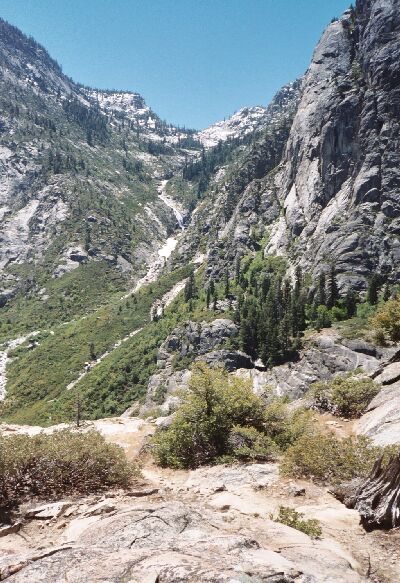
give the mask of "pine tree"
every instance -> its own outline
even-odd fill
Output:
[[[206,305],[207,309],[209,309],[211,297],[211,291],[210,286],[207,287],[206,298]]]
[[[335,267],[336,266],[332,265],[328,276],[327,285],[327,293],[326,304],[329,309],[334,307],[339,298],[339,292],[336,277],[336,272]]]
[[[317,305],[326,305],[326,278],[325,273],[321,272],[319,276],[317,293],[316,296],[316,301]]]
[[[185,285],[184,292],[185,302],[189,302],[190,300],[196,296],[196,289],[194,273],[193,270],[190,274],[188,279]]]
[[[245,301],[242,318],[241,320],[239,332],[239,336],[241,347],[245,352],[253,357],[256,357],[258,353],[258,344],[259,340],[258,335],[258,319],[259,321],[258,307],[254,298]]]
[[[380,284],[380,279],[378,275],[374,273],[369,282],[369,283],[367,291],[367,302],[371,305],[376,305],[378,301],[378,295]]]
[[[295,270],[295,277],[294,294],[297,298],[299,296],[302,288],[303,281],[302,270],[300,266],[297,266]]]
[[[224,290],[225,298],[229,297],[230,289],[229,273],[228,269],[226,269],[225,274],[225,288]]]
[[[95,343],[91,342],[89,344],[89,357],[91,361],[95,360],[96,358],[96,356],[94,344]]]
[[[235,265],[235,283],[238,284],[239,284],[241,277],[241,260],[240,255],[238,255],[236,256]]]
[[[270,278],[266,275],[265,275],[262,280],[261,284],[260,297],[261,302],[264,303],[266,300],[271,283]]]
[[[345,305],[347,318],[351,318],[352,317],[356,314],[357,308],[357,297],[353,289],[348,289],[345,298]]]

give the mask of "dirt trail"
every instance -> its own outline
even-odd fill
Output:
[[[35,520],[25,521],[19,533],[0,538],[0,553],[20,553],[64,544],[71,536],[84,537],[87,529],[94,529],[110,516],[121,517],[132,511],[142,499],[141,509],[146,508],[151,513],[153,507],[166,506],[173,508],[183,504],[205,516],[211,516],[218,536],[241,536],[254,537],[258,544],[286,560],[298,561],[300,569],[314,569],[321,562],[321,574],[325,575],[324,568],[325,560],[327,570],[334,568],[336,576],[328,581],[371,581],[375,583],[400,583],[400,531],[367,533],[360,527],[358,512],[348,509],[331,495],[328,489],[305,480],[294,480],[280,476],[277,463],[203,467],[193,471],[164,469],[156,466],[149,455],[141,453],[150,436],[155,430],[155,423],[136,418],[121,417],[88,422],[87,428],[94,426],[110,441],[122,446],[131,460],[141,460],[143,478],[140,484],[133,484],[131,493],[109,491],[99,496],[82,497],[68,502],[73,505],[64,515],[46,522]],[[323,532],[321,540],[313,541],[297,531],[272,522],[270,516],[276,516],[280,505],[291,507],[304,514],[305,518],[319,520]],[[37,432],[42,428],[23,428],[9,427],[8,434],[16,431]],[[336,571],[348,566],[341,580]],[[104,509],[97,514],[98,505]],[[47,433],[57,428],[46,428]]]

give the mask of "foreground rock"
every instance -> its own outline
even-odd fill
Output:
[[[357,423],[355,428],[357,433],[368,436],[378,445],[400,444],[400,381],[398,380],[400,373],[400,351],[398,351],[387,361],[382,363],[380,367],[371,375],[375,381],[382,383],[382,389],[369,405],[366,412]]]
[[[38,521],[27,522],[22,531],[26,539],[10,534],[9,546],[0,543],[0,579],[15,583],[60,583],[66,581],[70,583],[157,583],[231,583],[235,581],[250,583],[343,583],[361,583],[365,581],[359,563],[339,542],[328,536],[320,540],[312,540],[307,535],[271,520],[270,513],[275,511],[277,501],[273,496],[279,480],[277,465],[252,464],[248,466],[206,468],[191,472],[163,473],[156,468],[145,471],[152,480],[165,483],[164,495],[150,492],[140,500],[122,494],[100,501],[95,498],[80,501],[38,532]],[[345,521],[356,525],[358,515],[353,511],[344,509]],[[336,505],[336,515],[340,514],[339,503],[332,500],[330,504]],[[287,485],[288,496],[294,496]]]
[[[143,481],[136,482],[129,491],[108,491],[104,494],[23,505],[14,523],[0,531],[0,579],[18,583],[208,583],[364,583],[370,565],[377,574],[374,582],[395,583],[398,570],[400,533],[394,532],[390,539],[382,532],[365,533],[359,522],[359,512],[347,508],[320,486],[301,480],[289,480],[281,477],[277,463],[206,467],[191,471],[160,469],[144,458]],[[156,426],[141,419],[100,419],[96,425],[106,438],[125,447],[128,454],[135,458]],[[319,520],[323,536],[316,540],[298,531],[273,521],[271,516],[277,516],[280,505],[291,507],[304,514],[304,518]],[[18,431],[18,426],[8,427],[8,433]],[[58,427],[45,429],[49,433]]]

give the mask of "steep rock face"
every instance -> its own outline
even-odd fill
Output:
[[[396,0],[358,0],[355,10],[349,9],[339,21],[333,22],[324,33],[317,47],[303,84],[303,93],[292,127],[281,169],[275,180],[283,212],[277,223],[266,249],[266,253],[289,254],[294,262],[298,261],[307,269],[316,273],[335,260],[341,283],[363,289],[366,277],[373,271],[381,272],[393,282],[399,277],[400,244],[399,239],[400,228],[399,169],[400,155],[398,137],[399,130],[400,76],[400,6]]]
[[[225,165],[218,167],[210,183],[208,191],[194,212],[187,232],[177,249],[176,262],[185,262],[200,249],[207,257],[207,275],[218,278],[227,269],[233,274],[235,259],[259,247],[259,240],[267,234],[268,228],[279,217],[280,207],[276,192],[276,187],[269,174],[276,168],[282,157],[301,92],[301,81],[297,81],[278,92],[267,109],[261,130],[254,133],[252,142],[244,146],[239,145],[231,161]]]
[[[396,0],[359,0],[356,5],[326,29],[315,51],[310,67],[289,101],[279,111],[279,99],[273,103],[265,134],[255,139],[253,145],[239,151],[235,159],[217,172],[204,200],[199,204],[187,235],[183,238],[179,249],[182,259],[192,254],[194,245],[207,252],[209,277],[218,277],[227,268],[231,270],[235,258],[263,246],[266,254],[286,256],[292,266],[299,264],[314,277],[335,263],[341,289],[352,287],[360,291],[365,290],[367,281],[373,272],[379,272],[393,284],[399,279],[400,251],[399,146],[400,8]]]

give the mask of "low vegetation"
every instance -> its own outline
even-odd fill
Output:
[[[0,509],[11,509],[27,498],[34,497],[45,499],[55,499],[64,495],[93,493],[109,487],[127,487],[137,470],[126,459],[123,449],[116,445],[107,443],[99,433],[93,430],[83,434],[67,430],[62,430],[48,435],[42,433],[36,436],[18,435],[0,437]]]
[[[338,377],[328,382],[323,382],[315,383],[309,393],[314,407],[322,411],[328,411],[334,414],[349,419],[359,418],[365,411],[370,402],[380,392],[380,386],[369,378],[359,378],[352,376]]]
[[[302,532],[313,538],[318,538],[321,536],[322,532],[319,521],[315,519],[304,519],[304,514],[299,512],[292,508],[283,506],[280,506],[277,517],[273,518],[275,522],[278,522]]]
[[[317,433],[313,435],[301,436],[285,453],[280,467],[283,474],[298,478],[309,478],[318,482],[334,484],[360,477],[366,477],[370,473],[377,458],[386,453],[390,454],[391,448],[383,448],[376,446],[365,436],[349,437],[340,440],[332,434],[324,434]]]
[[[385,344],[387,340],[395,343],[400,342],[400,296],[397,296],[395,299],[387,301],[380,306],[374,316],[372,317],[371,322],[375,332],[376,337],[380,344]]]
[[[282,474],[297,478],[307,478],[323,483],[335,484],[355,478],[367,476],[378,456],[393,454],[393,448],[375,447],[367,437],[362,436],[339,439],[332,433],[323,433],[315,419],[315,413],[302,409],[291,409],[283,399],[274,399],[267,407],[263,400],[252,392],[250,384],[242,379],[230,376],[222,369],[211,369],[201,363],[194,368],[188,391],[182,394],[183,403],[168,429],[159,429],[153,439],[153,453],[158,464],[175,468],[195,468],[205,464],[256,461],[268,461],[280,458]],[[359,403],[356,389],[352,386],[350,391],[342,390],[351,379],[344,379],[333,384],[341,410],[358,411]],[[353,395],[353,390],[357,395],[348,400],[348,394]],[[340,400],[345,394],[345,406]],[[359,383],[355,378],[350,382]]]
[[[92,362],[107,351],[112,350],[116,342],[130,333],[147,325],[153,334],[157,331],[150,321],[150,310],[154,301],[162,296],[178,281],[184,278],[189,272],[189,268],[183,268],[159,278],[157,282],[146,286],[127,299],[114,299],[85,318],[73,321],[64,326],[59,326],[45,336],[33,349],[28,342],[18,348],[18,358],[12,361],[8,367],[7,400],[2,414],[7,421],[48,425],[56,422],[69,420],[68,415],[71,403],[75,398],[74,391],[65,391],[66,386],[77,378],[84,369],[87,362]],[[101,386],[91,384],[90,389],[82,384],[79,388],[83,396],[87,396],[87,416],[91,418],[119,414],[143,394],[149,377],[155,366],[156,356],[155,343],[147,337],[142,344],[140,334],[128,341],[131,349],[129,361],[124,363],[124,368],[115,372],[108,367]],[[169,334],[170,328],[161,324],[160,331]],[[96,368],[88,375],[98,380]],[[160,336],[156,333],[156,341],[160,341]],[[143,357],[139,363],[138,356]]]
[[[253,393],[250,383],[239,378],[230,376],[222,369],[213,370],[199,363],[194,369],[188,392],[181,396],[184,401],[168,430],[158,431],[154,439],[154,454],[158,463],[163,466],[191,468],[212,462],[221,462],[260,460],[265,461],[275,459],[283,449],[287,447],[299,437],[312,431],[311,413],[302,411],[288,413],[283,403],[277,402],[266,408],[263,399]]]
[[[154,438],[154,455],[159,465],[180,468],[196,467],[226,456],[245,458],[252,449],[251,458],[257,457],[254,447],[261,453],[263,459],[272,459],[276,453],[276,448],[273,443],[264,438],[264,404],[261,398],[254,394],[249,383],[238,378],[230,376],[222,369],[211,370],[203,364],[195,365],[189,391],[183,397],[184,401],[169,429],[165,431],[159,431]]]

